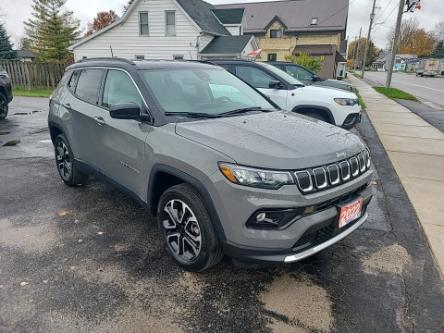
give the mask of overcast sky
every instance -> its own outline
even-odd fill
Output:
[[[17,43],[23,35],[23,26],[22,22],[30,17],[32,0],[0,0],[0,20],[5,23],[7,31],[11,36],[12,42]],[[121,14],[125,0],[67,0],[67,7],[74,11],[76,17],[81,20],[82,28],[86,29],[87,24],[94,16],[99,11],[112,9]],[[373,39],[378,47],[385,47],[387,44],[387,34],[394,25],[399,1],[397,0],[377,0],[377,11],[375,32]],[[349,18],[347,35],[352,39],[359,34],[359,30],[362,25],[363,28],[363,35],[367,33],[370,12],[373,0],[350,0]],[[444,21],[443,8],[443,0],[422,0],[422,9],[412,14],[405,14],[405,17],[416,16],[423,27],[431,31],[439,21]],[[206,0],[209,2],[215,4],[239,2],[246,2],[251,0],[238,1],[234,0]]]

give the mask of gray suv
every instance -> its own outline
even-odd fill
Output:
[[[373,193],[369,185],[372,175],[369,151],[357,136],[339,128],[311,118],[281,110],[259,92],[224,69],[209,64],[181,61],[133,61],[111,58],[84,60],[69,67],[50,101],[49,128],[55,151],[57,169],[63,181],[70,186],[84,185],[91,173],[100,176],[130,193],[156,216],[168,251],[178,264],[189,270],[201,271],[219,262],[224,254],[243,260],[293,263],[314,254],[342,239],[363,224],[367,217],[366,209]]]

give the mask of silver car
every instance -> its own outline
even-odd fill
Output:
[[[168,251],[178,264],[189,270],[202,271],[218,263],[224,254],[244,260],[292,263],[314,254],[339,241],[362,225],[367,217],[366,209],[373,193],[369,186],[372,176],[370,153],[361,140],[350,132],[314,119],[282,110],[256,90],[220,67],[196,62],[172,61],[133,61],[111,58],[85,60],[70,66],[50,101],[49,127],[55,151],[57,169],[63,181],[70,186],[84,185],[90,173],[98,175],[130,193],[156,216]]]

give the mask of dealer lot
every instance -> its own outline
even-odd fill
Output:
[[[163,249],[155,220],[131,198],[101,180],[91,179],[86,187],[66,188],[57,173],[46,123],[48,101],[44,99],[16,98],[11,105],[10,117],[0,125],[0,332],[156,332],[160,331],[177,332],[271,332],[438,332],[444,330],[444,286],[414,213],[366,116],[359,130],[371,149],[377,175],[374,188],[375,196],[369,208],[370,220],[348,238],[314,257],[295,264],[254,267],[226,259],[219,265],[201,274],[187,273],[176,266]]]

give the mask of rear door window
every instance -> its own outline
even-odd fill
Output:
[[[75,95],[79,98],[86,102],[93,104],[98,104],[99,98],[99,93],[104,70],[100,69],[85,69],[80,72],[80,75],[77,81],[77,85],[75,91]]]

